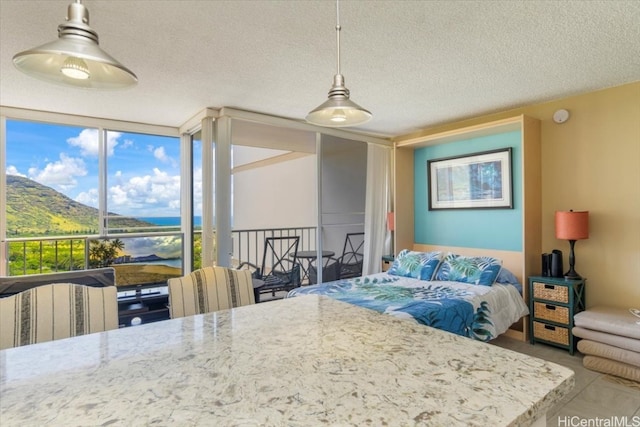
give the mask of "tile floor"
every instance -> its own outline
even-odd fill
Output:
[[[571,369],[575,372],[575,386],[571,393],[564,399],[556,404],[547,414],[547,427],[599,426],[612,425],[629,426],[640,426],[640,383],[623,380],[586,369],[582,364],[582,355],[577,352],[571,357],[566,350],[538,343],[534,345],[502,336],[491,342],[499,346],[557,363]]]

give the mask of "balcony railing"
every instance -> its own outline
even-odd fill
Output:
[[[105,239],[89,235],[76,235],[72,236],[13,238],[6,240],[8,259],[7,274],[11,276],[20,275],[51,273],[92,268],[90,252],[91,248],[91,241]],[[299,250],[311,250],[316,248],[316,227],[306,227],[232,230],[233,248],[232,260],[235,266],[243,262],[249,262],[256,265],[261,264],[265,238],[283,236],[300,236]],[[108,240],[121,239],[125,244],[123,252],[127,253],[126,243],[132,239],[167,238],[182,239],[182,234],[168,231],[152,233],[131,233],[109,236]],[[116,268],[120,263],[126,263],[130,260],[126,258],[115,259]],[[182,246],[180,243],[179,262],[182,270],[183,261]],[[118,279],[118,285],[130,285],[139,283],[123,283]],[[149,255],[160,252],[159,248],[155,253],[151,247]],[[195,234],[202,235],[197,230]],[[179,259],[173,258],[174,263]],[[141,265],[145,262],[139,261]]]

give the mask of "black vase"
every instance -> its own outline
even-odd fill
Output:
[[[543,277],[547,277],[551,276],[551,261],[552,263],[551,256],[552,254],[547,253],[543,253],[541,257],[541,274]]]
[[[562,255],[562,251],[555,249],[551,252],[550,269],[550,277],[564,277],[563,259]]]

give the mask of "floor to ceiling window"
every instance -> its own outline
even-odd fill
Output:
[[[202,267],[202,229],[203,207],[203,152],[202,133],[199,131],[191,136],[192,152],[192,172],[191,176],[192,184],[192,197],[191,195],[193,229],[192,234],[192,257],[193,255],[192,269],[194,270]],[[213,164],[213,157],[210,162]]]
[[[7,203],[2,209],[6,226],[0,236],[3,261],[0,274],[20,275],[111,265],[121,270],[118,285],[165,284],[166,279],[206,265],[236,265],[246,260],[259,265],[265,236],[292,233],[301,236],[299,251],[324,249],[341,256],[346,233],[363,232],[366,181],[367,137],[348,139],[348,133],[335,132],[319,133],[310,127],[254,115],[235,111],[239,116],[204,117],[198,131],[178,139],[178,129],[89,119],[76,122],[61,115],[51,114],[65,125],[24,120],[28,112],[19,113],[20,119],[5,119],[6,134],[0,154]]]
[[[179,138],[110,130],[17,120],[6,120],[4,178],[6,201],[2,213],[5,217],[7,256],[6,274],[15,275],[64,271],[110,265],[117,269],[118,284],[124,286],[161,283],[182,273],[182,237],[180,233],[180,161]]]

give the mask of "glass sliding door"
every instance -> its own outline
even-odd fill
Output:
[[[361,275],[362,269],[364,230],[367,162],[367,143],[326,135],[321,135],[321,232],[323,249],[334,253],[339,262],[340,271],[337,275],[331,268],[326,269],[323,281],[335,280],[336,275],[342,278],[352,277]]]
[[[265,239],[269,237],[299,236],[298,251],[316,250],[317,208],[317,180],[316,133],[233,119],[232,124],[232,170],[232,229],[233,249],[231,264],[238,265],[246,262],[260,266],[263,259]],[[303,275],[302,280],[309,280]]]

